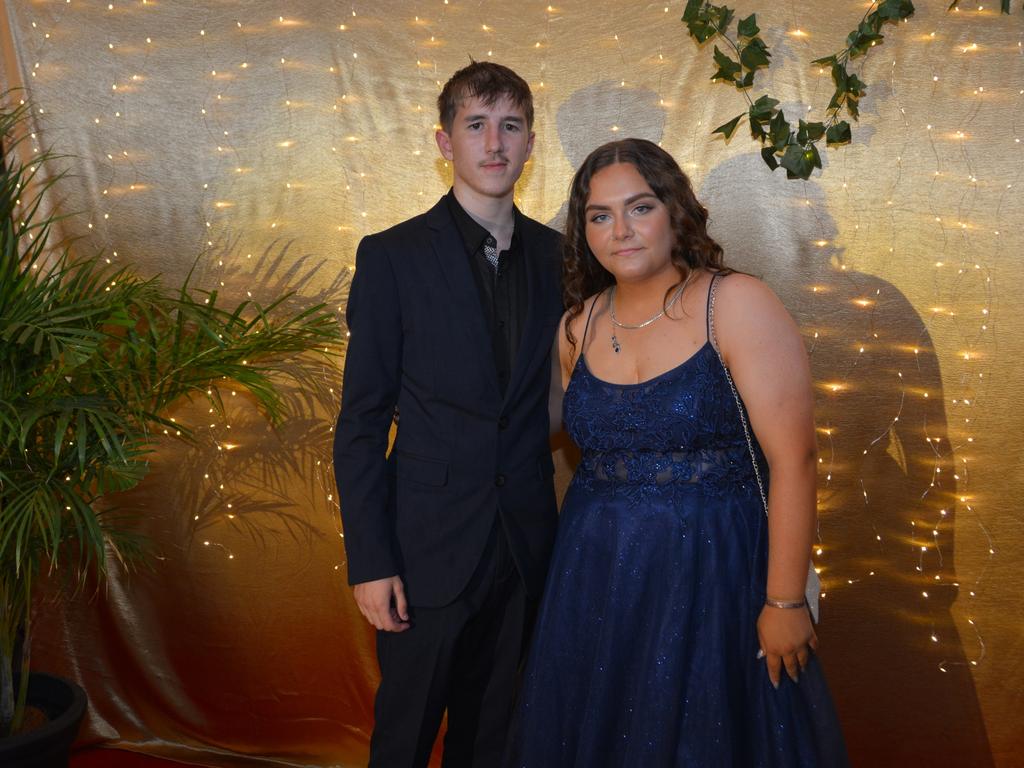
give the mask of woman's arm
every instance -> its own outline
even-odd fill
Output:
[[[562,405],[564,393],[567,386],[571,367],[568,363],[570,352],[568,342],[565,336],[565,326],[567,315],[563,314],[554,338],[550,355],[551,376],[549,390],[549,427],[551,437],[563,430],[562,417]]]
[[[769,537],[767,595],[770,601],[802,604],[816,522],[816,440],[813,417],[813,393],[808,360],[802,339],[794,321],[771,290],[753,277],[736,274],[721,282],[716,303],[715,332],[724,359],[748,411],[751,426],[769,464],[768,523]],[[765,606],[759,620],[759,634],[772,680],[777,686],[782,663],[795,681],[807,658],[808,646],[813,649],[817,643],[807,610]]]

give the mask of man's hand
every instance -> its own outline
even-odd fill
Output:
[[[392,577],[356,584],[353,588],[354,598],[362,614],[376,629],[391,632],[402,632],[409,628],[409,617],[403,582],[398,575]]]

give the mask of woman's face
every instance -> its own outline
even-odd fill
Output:
[[[644,281],[676,269],[671,260],[674,237],[668,208],[657,197],[635,166],[628,163],[615,163],[600,170],[591,178],[590,193],[584,211],[587,243],[599,262],[619,283]]]

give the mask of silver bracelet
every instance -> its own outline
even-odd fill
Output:
[[[768,606],[783,609],[798,609],[806,606],[806,599],[802,599],[798,601],[787,601],[777,600],[770,598],[766,598],[765,603]]]

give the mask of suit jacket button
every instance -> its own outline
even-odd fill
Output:
[[[498,421],[498,426],[500,430],[505,430],[508,426],[508,418],[505,416],[501,416]]]
[[[501,487],[505,485],[506,477],[502,474],[498,474],[495,479],[495,484],[497,487]]]

